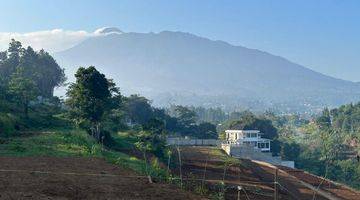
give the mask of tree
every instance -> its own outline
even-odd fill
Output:
[[[325,129],[329,129],[331,126],[331,114],[329,110],[329,109],[325,108],[322,114],[322,116],[320,116],[320,117],[316,119],[316,124],[320,127],[318,128]]]
[[[149,176],[149,180],[151,181],[149,169],[148,168],[147,153],[154,153],[156,156],[161,157],[165,156],[165,149],[166,151],[165,144],[166,144],[165,139],[164,125],[162,121],[157,119],[152,119],[145,125],[143,125],[143,131],[140,131],[137,135],[137,142],[135,143],[135,147],[143,153],[143,157],[145,162],[146,170],[147,175]]]
[[[30,101],[34,100],[37,96],[39,94],[36,86],[34,82],[30,79],[23,76],[22,71],[20,68],[14,75],[12,75],[9,85],[9,89],[15,100],[18,103],[23,106],[23,112],[26,118],[28,118],[28,114]]]
[[[73,116],[74,120],[79,123],[82,122],[90,122],[90,129],[91,133],[96,139],[100,141],[104,135],[101,132],[101,123],[105,112],[109,111],[111,109],[110,105],[111,105],[112,94],[110,88],[112,84],[106,79],[105,75],[96,70],[96,67],[91,66],[87,68],[79,68],[75,75],[76,79],[76,83],[71,84],[67,92],[68,99],[66,103],[70,108],[71,116]]]
[[[163,121],[155,118],[151,118],[146,124],[142,126],[143,131],[147,132],[148,133],[145,138],[143,137],[138,137],[140,142],[141,141],[145,141],[149,143],[151,147],[149,150],[157,156],[160,157],[164,157],[165,143],[166,145],[165,138],[166,133],[165,129],[165,125]]]
[[[36,84],[37,84],[42,95],[43,96],[48,98],[53,96],[53,92],[55,87],[61,86],[66,80],[65,74],[63,69],[59,66],[53,57],[47,52],[43,50],[40,50],[37,54],[36,58],[37,58],[35,65],[36,77]]]
[[[132,122],[137,123],[141,125],[146,124],[152,117],[153,119],[153,110],[150,104],[150,101],[144,97],[137,95],[131,95],[131,96],[125,99],[125,103],[126,111],[129,117],[132,121]]]
[[[21,42],[12,39],[8,49],[6,52],[0,52],[0,75],[4,77],[4,81],[8,83],[10,81],[10,77],[14,74],[19,70],[23,71],[22,72],[22,76],[26,78],[31,79],[35,84],[39,91],[39,95],[48,98],[52,98],[54,88],[61,85],[65,82],[66,78],[63,69],[58,65],[53,57],[45,51],[41,50],[38,52],[34,51],[31,47],[23,48]]]
[[[300,145],[294,142],[289,142],[291,143],[283,143],[280,154],[281,154],[281,158],[285,160],[297,160],[301,152],[301,148]]]
[[[253,114],[254,113],[247,112],[243,113],[239,120],[233,121],[231,122],[229,127],[230,129],[249,130],[258,130],[264,133],[264,138],[272,139],[276,138],[278,134],[277,130],[273,125],[271,120],[262,117],[258,117]]]
[[[184,134],[193,134],[196,127],[196,113],[188,108],[187,107],[178,105],[178,106],[175,107],[175,117],[177,118],[178,122],[178,129]]]
[[[207,139],[217,139],[218,137],[217,130],[215,125],[208,122],[204,122],[199,124],[197,129],[198,135],[197,133],[198,138]]]

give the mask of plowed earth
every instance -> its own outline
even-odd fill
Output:
[[[140,177],[132,171],[126,170],[110,164],[101,159],[93,158],[65,158],[43,157],[0,157],[0,199],[61,199],[132,199],[136,200],[151,199],[201,199],[200,197],[188,192],[183,191],[172,185],[155,183],[150,184],[146,178]]]
[[[274,166],[269,166],[265,164],[256,163],[246,159],[241,159],[240,163],[227,167],[224,179],[224,169],[225,163],[224,156],[219,154],[219,150],[209,147],[182,147],[180,149],[182,160],[182,172],[184,179],[190,182],[194,187],[198,187],[205,180],[207,187],[211,190],[222,190],[213,187],[224,180],[226,189],[225,194],[226,199],[237,199],[238,191],[236,186],[241,186],[246,190],[241,190],[239,199],[273,200],[274,191]],[[320,177],[310,175],[300,170],[293,170],[289,168],[283,168],[279,172],[278,176],[279,188],[279,199],[284,200],[303,200],[313,199],[322,200],[329,199],[315,192],[310,188],[305,186],[302,182],[312,185],[316,188],[322,180]],[[331,185],[331,187],[327,187],[328,183],[326,180],[321,189],[337,199],[352,200],[360,200],[360,193],[346,187]],[[179,174],[179,169],[177,168],[172,171]]]

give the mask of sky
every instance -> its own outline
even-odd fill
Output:
[[[360,1],[354,0],[222,0],[91,0],[0,0],[0,49],[6,48],[10,38],[17,38],[26,45],[31,45],[37,48],[43,48],[51,52],[61,51],[74,45],[87,38],[96,36],[95,30],[104,26],[117,27],[125,32],[159,32],[164,30],[190,32],[197,35],[215,40],[222,40],[233,44],[261,50],[280,56],[319,72],[338,78],[354,81],[360,81]]]

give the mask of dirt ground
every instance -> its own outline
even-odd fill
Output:
[[[274,192],[274,169],[266,165],[258,164],[246,159],[242,159],[239,165],[230,166],[226,171],[225,182],[227,189],[225,193],[226,195],[226,199],[236,199],[237,195],[236,187],[240,185],[244,188],[247,194],[244,192],[240,193],[241,199],[272,200]],[[183,176],[193,182],[200,181],[205,177],[207,183],[209,188],[223,180],[224,176],[224,161],[221,156],[211,154],[208,147],[181,147],[182,167]],[[278,182],[280,183],[279,190],[279,195],[281,200],[294,200],[313,199],[314,191],[304,186],[299,180],[306,182],[307,178],[301,179],[296,177],[305,177],[305,173],[298,171],[296,175],[280,172]],[[354,200],[360,200],[360,194],[346,188],[333,186],[330,193],[339,199]],[[319,195],[315,195],[317,200],[325,200],[326,198]],[[313,181],[317,177],[310,177]],[[180,170],[178,169],[174,169],[175,172]],[[206,174],[204,171],[206,165]],[[316,180],[316,183],[322,181]],[[196,185],[201,183],[192,183]]]
[[[148,183],[146,178],[140,177],[132,171],[122,169],[116,166],[110,164],[101,159],[91,158],[65,158],[43,157],[0,157],[0,199],[62,199],[132,199],[136,200],[151,199],[201,199],[200,197],[188,192],[180,190],[175,186],[166,184]]]
[[[353,200],[360,200],[360,192],[346,186],[332,182],[332,181],[322,179],[322,178],[309,173],[305,172],[302,170],[295,170],[290,168],[284,167],[280,167],[280,168],[293,176],[297,177],[300,180],[310,184],[311,185],[317,187],[320,185],[320,188],[325,191],[340,199]]]

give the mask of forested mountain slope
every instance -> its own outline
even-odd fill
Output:
[[[166,31],[158,33],[126,33],[113,31],[100,36],[91,38],[70,49],[57,53],[55,56],[61,65],[66,68],[67,74],[74,74],[74,70],[79,66],[95,65],[100,69],[111,76],[125,92],[142,94],[155,100],[155,104],[166,105],[170,103],[201,105],[222,105],[226,107],[232,107],[243,106],[248,108],[255,107],[271,107],[278,106],[284,108],[319,108],[325,105],[334,106],[359,100],[360,94],[360,85],[352,82],[329,77],[289,61],[281,57],[257,50],[233,45],[220,41],[214,41],[187,33]]]

